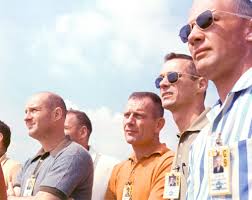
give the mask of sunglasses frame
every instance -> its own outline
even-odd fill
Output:
[[[158,89],[160,88],[160,84],[162,80],[166,77],[169,83],[172,84],[176,83],[179,79],[180,78],[184,75],[186,75],[192,77],[196,79],[200,78],[200,76],[193,75],[191,74],[176,72],[165,72],[167,73],[160,74],[158,78],[156,78],[155,83],[156,88]],[[173,75],[171,74],[176,74],[176,80],[174,81],[169,80],[169,75]]]
[[[183,43],[184,43],[188,42],[188,38],[195,24],[200,30],[205,30],[213,25],[215,20],[214,17],[214,12],[218,12],[227,14],[239,17],[244,19],[251,20],[252,18],[252,17],[245,15],[237,13],[227,12],[229,11],[224,11],[213,9],[211,10],[207,10],[198,15],[194,21],[195,22],[192,22],[183,26],[180,30],[179,35]],[[207,12],[211,13],[211,16],[210,15],[207,17],[211,17],[211,21],[211,23],[207,26],[205,28],[201,27],[197,21],[199,21],[199,17],[203,17],[201,16],[205,13]]]

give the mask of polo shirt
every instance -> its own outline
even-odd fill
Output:
[[[123,189],[126,183],[131,182],[132,184],[132,200],[159,200],[163,199],[164,186],[165,180],[165,174],[171,170],[172,162],[174,157],[174,153],[165,146],[165,144],[160,144],[156,149],[156,150],[146,155],[141,159],[137,162],[134,155],[130,156],[128,160],[122,162],[115,166],[112,172],[107,190],[105,197],[105,200],[121,200],[123,193]]]
[[[32,196],[34,196],[40,191],[47,192],[52,194],[63,200],[64,200],[70,197],[76,200],[90,200],[92,195],[93,173],[93,163],[91,158],[87,151],[80,145],[74,142],[70,141],[67,136],[55,149],[50,152],[44,152],[42,148],[37,155],[27,161],[24,166],[17,178],[17,181],[14,186],[21,186],[21,196],[23,196],[27,179],[34,175],[35,175],[36,179],[35,185],[33,191]]]
[[[5,153],[0,159],[0,161],[4,176],[6,186],[8,189],[8,186],[10,182],[14,183],[17,175],[21,168],[22,167],[20,163],[7,157],[7,156]]]
[[[192,143],[195,139],[200,131],[204,127],[208,124],[208,120],[206,116],[206,115],[210,109],[208,108],[200,114],[192,123],[188,129],[178,135],[179,139],[179,143],[178,144],[177,149],[173,163],[172,167],[175,171],[180,172],[181,176],[180,194],[179,199],[183,200],[186,199],[187,184],[188,172],[188,163],[189,151]]]

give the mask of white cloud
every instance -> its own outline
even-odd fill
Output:
[[[153,0],[128,1],[120,0],[98,0],[95,7],[91,7],[87,10],[80,12],[76,12],[66,13],[56,17],[54,26],[47,26],[44,31],[39,30],[39,33],[35,39],[32,51],[37,53],[37,55],[46,54],[48,58],[49,65],[57,66],[63,70],[69,72],[69,65],[74,65],[76,69],[89,72],[97,71],[100,66],[94,58],[89,56],[90,51],[98,57],[102,56],[110,62],[110,67],[121,70],[126,70],[131,72],[145,67],[146,56],[148,58],[167,51],[167,48],[177,48],[175,44],[178,41],[169,39],[177,36],[177,30],[169,29],[167,24],[173,20],[173,16],[169,16],[168,10],[169,4],[164,0],[153,1]],[[98,53],[99,48],[103,48],[102,55]],[[165,44],[169,43],[169,47]]]

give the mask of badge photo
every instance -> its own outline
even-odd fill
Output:
[[[230,185],[230,149],[226,146],[218,146],[220,147],[213,148],[209,150],[208,160],[209,166],[208,172],[209,180],[209,191],[212,196],[224,195],[231,194]]]
[[[166,173],[165,180],[165,184],[163,198],[166,199],[178,199],[179,197],[180,186],[180,182],[181,176],[179,172],[171,171],[173,172]]]

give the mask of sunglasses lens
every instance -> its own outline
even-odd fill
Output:
[[[211,11],[209,10],[208,10],[204,12],[197,17],[196,21],[197,25],[202,29],[205,29],[209,27],[213,22],[213,16]]]
[[[183,43],[189,42],[188,41],[188,37],[191,31],[191,28],[189,24],[186,24],[188,25],[183,26],[180,31],[179,35]]]
[[[171,72],[173,73],[169,73],[167,76],[167,78],[170,83],[174,83],[178,80],[179,76],[180,75],[176,72]]]
[[[163,77],[159,76],[161,77],[159,77],[155,80],[155,84],[156,88],[158,88],[159,90],[160,86],[160,83],[163,79]]]

